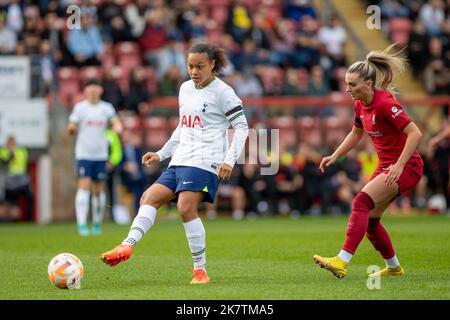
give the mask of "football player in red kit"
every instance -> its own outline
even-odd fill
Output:
[[[356,62],[348,68],[345,77],[348,92],[354,101],[355,118],[353,127],[351,131],[333,154],[322,159],[319,168],[322,172],[339,158],[355,147],[365,132],[371,137],[379,159],[379,163],[370,180],[355,197],[352,204],[352,210],[347,227],[346,238],[341,250],[337,256],[331,258],[327,258],[316,255],[313,258],[315,262],[339,278],[343,278],[347,273],[349,263],[365,234],[376,250],[380,252],[386,263],[386,268],[369,276],[403,275],[404,271],[397,258],[389,235],[380,220],[384,212],[391,202],[401,193],[409,193],[419,181],[423,173],[423,162],[416,148],[421,138],[422,134],[406,113],[392,94],[392,79],[407,69],[406,61],[401,55],[389,53],[393,45],[383,51],[372,51],[367,55],[365,60]]]

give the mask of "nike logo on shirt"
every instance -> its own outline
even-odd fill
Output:
[[[183,181],[182,184],[184,185],[193,183],[194,182],[189,182]]]

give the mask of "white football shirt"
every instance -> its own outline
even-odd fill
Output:
[[[189,166],[201,168],[216,174],[219,167],[224,162],[233,167],[244,149],[248,133],[248,124],[242,106],[242,101],[236,95],[233,89],[220,79],[216,78],[210,83],[201,89],[195,88],[194,82],[190,80],[183,83],[180,88],[179,95],[179,124],[170,139],[158,153],[162,161],[172,156],[169,166]],[[234,132],[232,143],[230,148],[228,138],[228,128],[232,125]]]
[[[69,121],[78,124],[78,130],[75,148],[75,158],[78,160],[105,161],[109,159],[108,142],[105,136],[105,131],[107,128],[110,119],[117,116],[114,107],[109,102],[101,101],[94,105],[85,100],[76,104],[69,118]]]

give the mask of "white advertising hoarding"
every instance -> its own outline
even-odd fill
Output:
[[[0,56],[0,98],[26,98],[30,97],[30,83],[31,79],[30,72],[30,59],[27,57],[5,56]]]
[[[29,148],[46,148],[48,145],[48,114],[46,101],[43,99],[31,99],[27,100],[17,99],[0,99],[0,145],[5,145],[7,137],[10,135],[14,135],[19,145]]]

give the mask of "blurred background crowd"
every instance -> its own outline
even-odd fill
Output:
[[[104,88],[103,99],[113,104],[123,121],[125,130],[120,138],[123,156],[120,162],[111,165],[110,195],[120,184],[120,189],[138,199],[143,190],[158,177],[165,164],[144,170],[140,164],[140,155],[149,150],[157,150],[162,146],[178,123],[177,108],[159,107],[153,103],[157,98],[177,96],[179,85],[188,79],[185,52],[195,42],[209,42],[225,48],[230,63],[220,76],[233,87],[240,98],[279,97],[322,97],[331,103],[319,106],[274,106],[244,105],[251,128],[280,129],[279,171],[274,175],[261,175],[258,164],[236,165],[231,181],[221,185],[216,205],[205,207],[208,217],[213,218],[221,211],[231,212],[235,219],[270,214],[301,215],[348,214],[353,197],[370,177],[379,160],[367,139],[322,175],[317,170],[321,157],[337,147],[352,126],[352,107],[342,108],[332,104],[330,97],[345,94],[345,69],[351,62],[343,49],[350,40],[341,17],[334,12],[325,15],[309,0],[37,0],[0,0],[0,60],[2,55],[29,56],[31,63],[31,97],[44,97],[52,108],[71,109],[75,102],[82,100],[82,84],[90,78],[101,79]],[[448,95],[450,91],[450,29],[449,0],[381,0],[377,1],[360,1],[362,6],[377,5],[381,10],[381,28],[386,38],[405,49],[415,78],[419,79],[429,95]],[[448,199],[450,140],[444,140],[436,150],[427,150],[425,141],[420,147],[426,164],[424,177],[412,195],[398,198],[394,206],[408,212],[411,208],[426,209],[438,193],[445,206],[437,209],[446,210]],[[440,129],[447,125],[448,104],[442,105]],[[4,196],[0,212],[6,212],[9,196]],[[70,16],[79,10],[80,16]],[[4,167],[8,165],[4,156]]]

